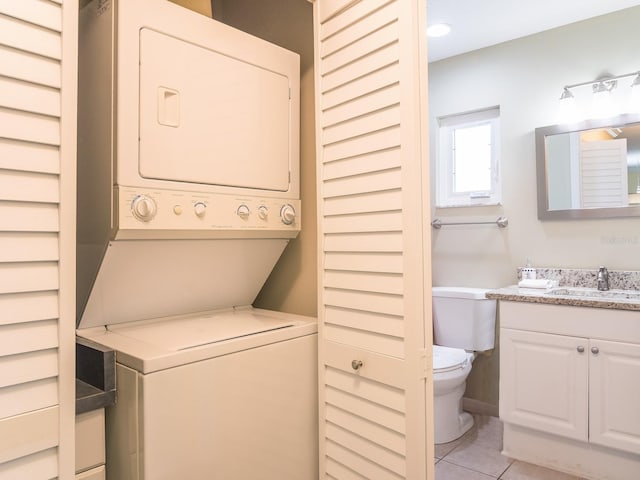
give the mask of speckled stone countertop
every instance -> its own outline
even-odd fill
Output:
[[[579,269],[557,268],[537,268],[536,270],[538,279],[546,279],[556,281],[561,287],[577,287],[594,288],[597,283],[597,269]],[[640,291],[640,271],[609,270],[609,284],[611,289],[637,290]],[[518,280],[522,280],[521,269],[518,269],[517,274]]]
[[[598,308],[640,311],[640,298],[636,299],[597,297],[553,294],[553,290],[557,290],[564,289],[563,285],[549,290],[537,289],[520,288],[516,285],[507,287],[498,289],[491,291],[486,294],[486,298],[508,301],[575,306],[582,307],[593,307]],[[610,290],[609,292],[615,295],[624,293],[624,290]]]
[[[487,298],[499,300],[587,307],[640,311],[640,271],[609,271],[609,280],[610,290],[606,292],[599,292],[595,290],[597,274],[597,269],[590,270],[586,269],[537,268],[537,278],[552,280],[559,285],[548,290],[538,289],[520,288],[516,285],[494,290],[487,293]],[[517,277],[521,280],[521,270],[518,268]],[[562,290],[574,294],[561,294]]]

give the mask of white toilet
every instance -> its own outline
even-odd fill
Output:
[[[433,309],[434,347],[433,345],[435,440],[436,444],[446,443],[457,439],[470,429],[473,424],[473,417],[462,410],[462,399],[465,389],[466,379],[471,370],[473,360],[476,352],[494,349],[496,309],[496,301],[484,298],[488,289],[456,287],[432,287]]]

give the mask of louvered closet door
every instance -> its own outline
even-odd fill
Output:
[[[428,212],[426,124],[426,59],[424,27],[426,20],[425,2],[414,0],[363,0],[359,1],[317,0],[314,7],[316,46],[316,103],[319,213],[320,427],[320,478],[325,479],[420,480],[433,477],[432,409],[430,297],[423,294],[430,289],[429,232],[424,228],[423,212]]]
[[[0,479],[27,479],[74,478],[74,449],[73,436],[75,405],[74,355],[75,331],[74,301],[75,245],[75,86],[77,1],[47,0],[0,0]]]

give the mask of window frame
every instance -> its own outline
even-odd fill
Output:
[[[500,106],[494,106],[484,109],[445,116],[437,118],[438,128],[438,134],[436,170],[436,208],[474,206],[501,205],[500,144]],[[453,134],[456,129],[476,126],[482,124],[489,124],[491,129],[491,184],[489,190],[479,190],[467,192],[454,192],[454,169]]]

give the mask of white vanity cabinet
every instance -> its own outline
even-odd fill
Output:
[[[640,455],[640,344],[635,344],[591,339],[589,349],[589,442],[596,444],[623,450]]]
[[[504,453],[517,458],[592,478],[637,478],[627,475],[633,472],[640,473],[640,312],[507,301],[500,301],[500,417],[505,422]],[[619,463],[610,472],[606,463]]]
[[[588,340],[581,338],[502,328],[500,334],[500,353],[501,357],[500,374],[500,416],[503,421],[552,433],[584,441],[588,441],[588,400],[589,374],[587,348]]]

